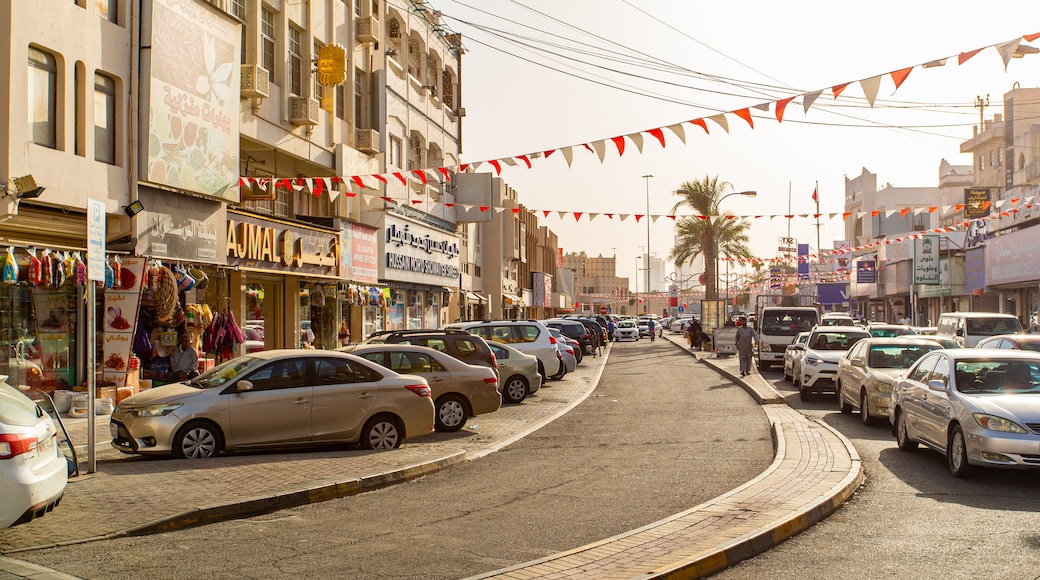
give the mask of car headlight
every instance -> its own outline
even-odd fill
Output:
[[[979,413],[973,415],[979,425],[986,429],[1001,432],[1024,434],[1029,432],[1026,429],[1015,422],[1002,417]]]
[[[892,384],[891,380],[879,379],[875,379],[874,384],[876,390],[880,393],[891,393]]]
[[[807,356],[805,360],[806,364],[813,366],[817,366],[825,362],[820,358]]]
[[[181,407],[183,403],[168,403],[166,404],[160,404],[141,407],[132,408],[128,410],[128,414],[132,417],[153,417],[164,416]]]

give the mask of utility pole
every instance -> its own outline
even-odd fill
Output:
[[[980,113],[980,117],[979,134],[983,133],[984,127],[984,110],[989,104],[989,94],[987,94],[984,100],[981,96],[977,96],[974,103],[974,107],[979,109]]]

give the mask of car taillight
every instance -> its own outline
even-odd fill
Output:
[[[431,389],[428,385],[424,384],[418,384],[416,385],[409,385],[405,387],[420,397],[432,397]]]
[[[484,383],[487,384],[497,384],[499,380],[495,377],[484,378]]]
[[[497,362],[497,358],[492,352],[491,357],[492,365],[494,369],[498,370],[499,366]]]
[[[557,340],[556,340],[555,336],[550,335],[549,340],[550,338],[550,343],[554,345],[557,344]]]
[[[590,340],[590,335],[586,332],[584,336],[585,341],[586,340]]]
[[[31,435],[3,434],[0,437],[0,460],[10,459],[19,455],[35,450],[37,447],[38,441],[36,437]]]

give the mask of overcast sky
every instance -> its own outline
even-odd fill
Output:
[[[812,192],[818,181],[821,213],[843,212],[844,177],[855,177],[865,168],[878,175],[879,186],[935,187],[940,161],[969,166],[972,160],[958,151],[980,120],[975,97],[990,95],[985,119],[1002,112],[1002,96],[1017,82],[1023,87],[1040,87],[1040,55],[1012,60],[1006,72],[998,51],[990,47],[958,67],[956,54],[1040,32],[1040,2],[1024,1],[990,4],[960,0],[851,3],[809,0],[789,3],[760,0],[738,2],[662,0],[434,0],[429,6],[442,12],[449,29],[463,34],[463,161],[472,162],[578,145],[570,167],[560,154],[535,162],[533,168],[504,167],[502,174],[528,208],[553,211],[643,214],[656,214],[667,214],[677,198],[673,193],[683,182],[714,175],[733,184],[732,191],[757,190],[755,200],[734,196],[723,202],[722,213],[738,215],[814,214]],[[553,216],[540,220],[558,234],[563,251],[617,256],[620,276],[632,277],[647,236],[646,222]],[[710,135],[686,122],[686,144],[665,129],[666,149],[646,134],[642,155],[629,140],[621,158],[610,138],[793,97],[780,124],[771,105],[768,112],[751,108],[754,126],[727,112],[728,134],[709,120]],[[754,220],[751,247],[762,258],[775,257],[779,238],[788,234],[788,219]],[[650,227],[651,253],[665,257],[673,245],[672,220],[660,219]],[[816,247],[816,222],[798,217],[790,222],[790,235]],[[840,218],[822,224],[821,245],[826,249],[845,236]],[[859,81],[884,74],[873,109],[868,105]],[[605,139],[608,145],[603,163],[579,145]],[[897,91],[888,73],[913,66],[913,71]],[[806,114],[801,94],[824,90]],[[951,56],[944,67],[925,69],[916,65]],[[836,100],[830,87],[852,82]]]

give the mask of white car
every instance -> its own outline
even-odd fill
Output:
[[[784,379],[793,381],[795,375],[798,371],[802,357],[806,350],[805,346],[809,336],[809,332],[798,333],[793,342],[787,346],[784,355]]]
[[[840,326],[817,326],[811,331],[807,341],[806,349],[797,373],[794,376],[794,385],[798,387],[801,401],[807,400],[811,394],[826,393],[837,394],[836,377],[839,359],[859,340],[870,337],[869,333],[860,327]]]
[[[45,515],[60,503],[67,485],[69,464],[59,447],[56,426],[46,412],[34,402],[15,388],[7,385],[5,375],[0,383],[0,499],[0,528],[21,524]]]
[[[538,356],[543,383],[550,377],[562,377],[566,371],[566,367],[556,346],[556,339],[545,325],[535,320],[484,320],[448,324],[442,328],[449,329],[460,329],[481,337],[488,341],[494,341],[506,344],[522,352]]]
[[[619,322],[614,332],[614,338],[616,341],[629,340],[638,341],[640,337],[640,331],[635,321],[631,319],[626,319]]]

